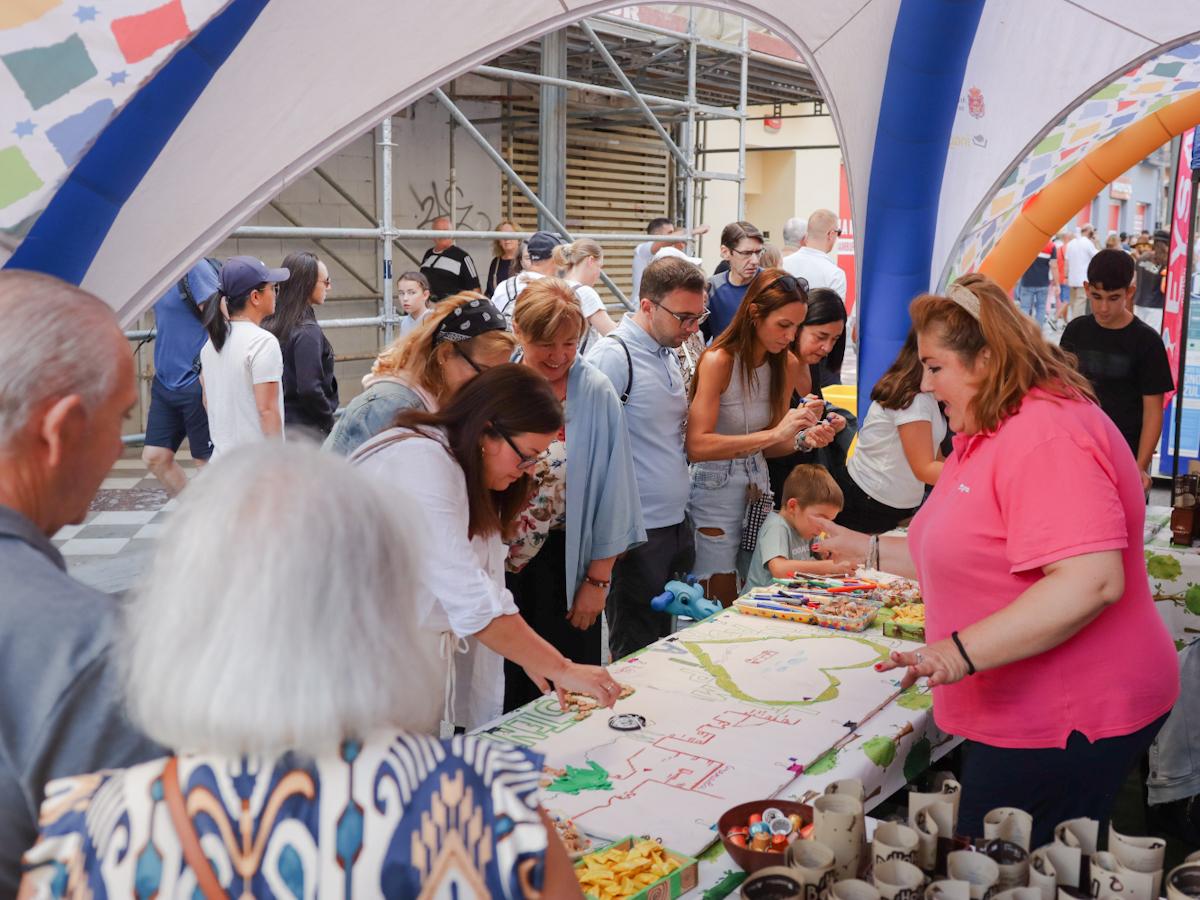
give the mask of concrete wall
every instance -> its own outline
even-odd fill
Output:
[[[807,217],[814,209],[823,207],[838,211],[840,152],[831,117],[783,119],[779,132],[767,131],[762,121],[749,121],[746,128],[746,147],[816,147],[834,145],[832,149],[794,149],[764,150],[747,153],[745,217],[765,232],[772,243],[782,245],[782,225],[791,216]],[[737,192],[735,183],[714,181],[707,183],[703,219],[712,228],[701,247],[706,269],[711,270],[719,260],[719,234],[724,225],[737,219]],[[737,123],[729,121],[708,123],[706,148],[737,148]],[[737,153],[709,153],[704,158],[703,166],[711,171],[737,172]],[[807,104],[783,107],[784,115],[812,113],[812,106]],[[751,107],[750,116],[770,115],[772,107]]]

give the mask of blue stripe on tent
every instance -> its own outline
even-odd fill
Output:
[[[858,388],[863,398],[896,358],[909,328],[908,304],[915,296],[928,290],[941,187],[952,129],[969,56],[985,0],[902,0],[894,29],[880,111],[867,198],[866,227],[863,240]]]
[[[235,0],[191,38],[131,99],[99,136],[54,196],[5,266],[50,273],[76,285],[82,281],[121,209],[157,159],[168,140],[259,15],[269,0]],[[179,191],[195,190],[195,186],[180,184]],[[162,197],[163,204],[173,203],[173,197]],[[213,135],[214,142],[224,137]]]

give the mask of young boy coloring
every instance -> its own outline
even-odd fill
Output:
[[[822,530],[811,517],[817,516],[833,520],[843,507],[843,492],[823,466],[806,464],[796,466],[783,484],[781,511],[768,514],[760,529],[756,547],[750,561],[745,588],[768,586],[775,577],[788,577],[797,572],[810,575],[838,575],[851,573],[854,567],[845,561],[814,559],[810,543]]]
[[[1076,355],[1080,371],[1091,383],[1101,407],[1113,421],[1128,444],[1142,474],[1143,489],[1149,490],[1151,460],[1160,438],[1163,421],[1163,395],[1174,386],[1164,342],[1153,329],[1134,315],[1130,308],[1135,288],[1135,264],[1129,255],[1120,250],[1102,250],[1091,259],[1084,286],[1092,314],[1074,319],[1063,331],[1060,347]]]

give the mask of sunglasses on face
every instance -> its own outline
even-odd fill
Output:
[[[454,345],[454,349],[458,356],[468,363],[477,374],[481,374],[491,366],[482,366],[475,361],[456,345]],[[510,440],[510,446],[513,446]],[[514,445],[514,450],[516,449]]]

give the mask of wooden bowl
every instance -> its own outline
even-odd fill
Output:
[[[743,803],[731,808],[721,815],[717,824],[720,838],[725,849],[733,860],[747,873],[752,873],[769,866],[785,866],[785,851],[756,851],[746,847],[740,847],[729,840],[728,833],[730,828],[746,825],[751,814],[761,814],[766,808],[777,808],[786,815],[799,814],[805,826],[813,822],[813,811],[810,805],[778,799],[767,799]]]

